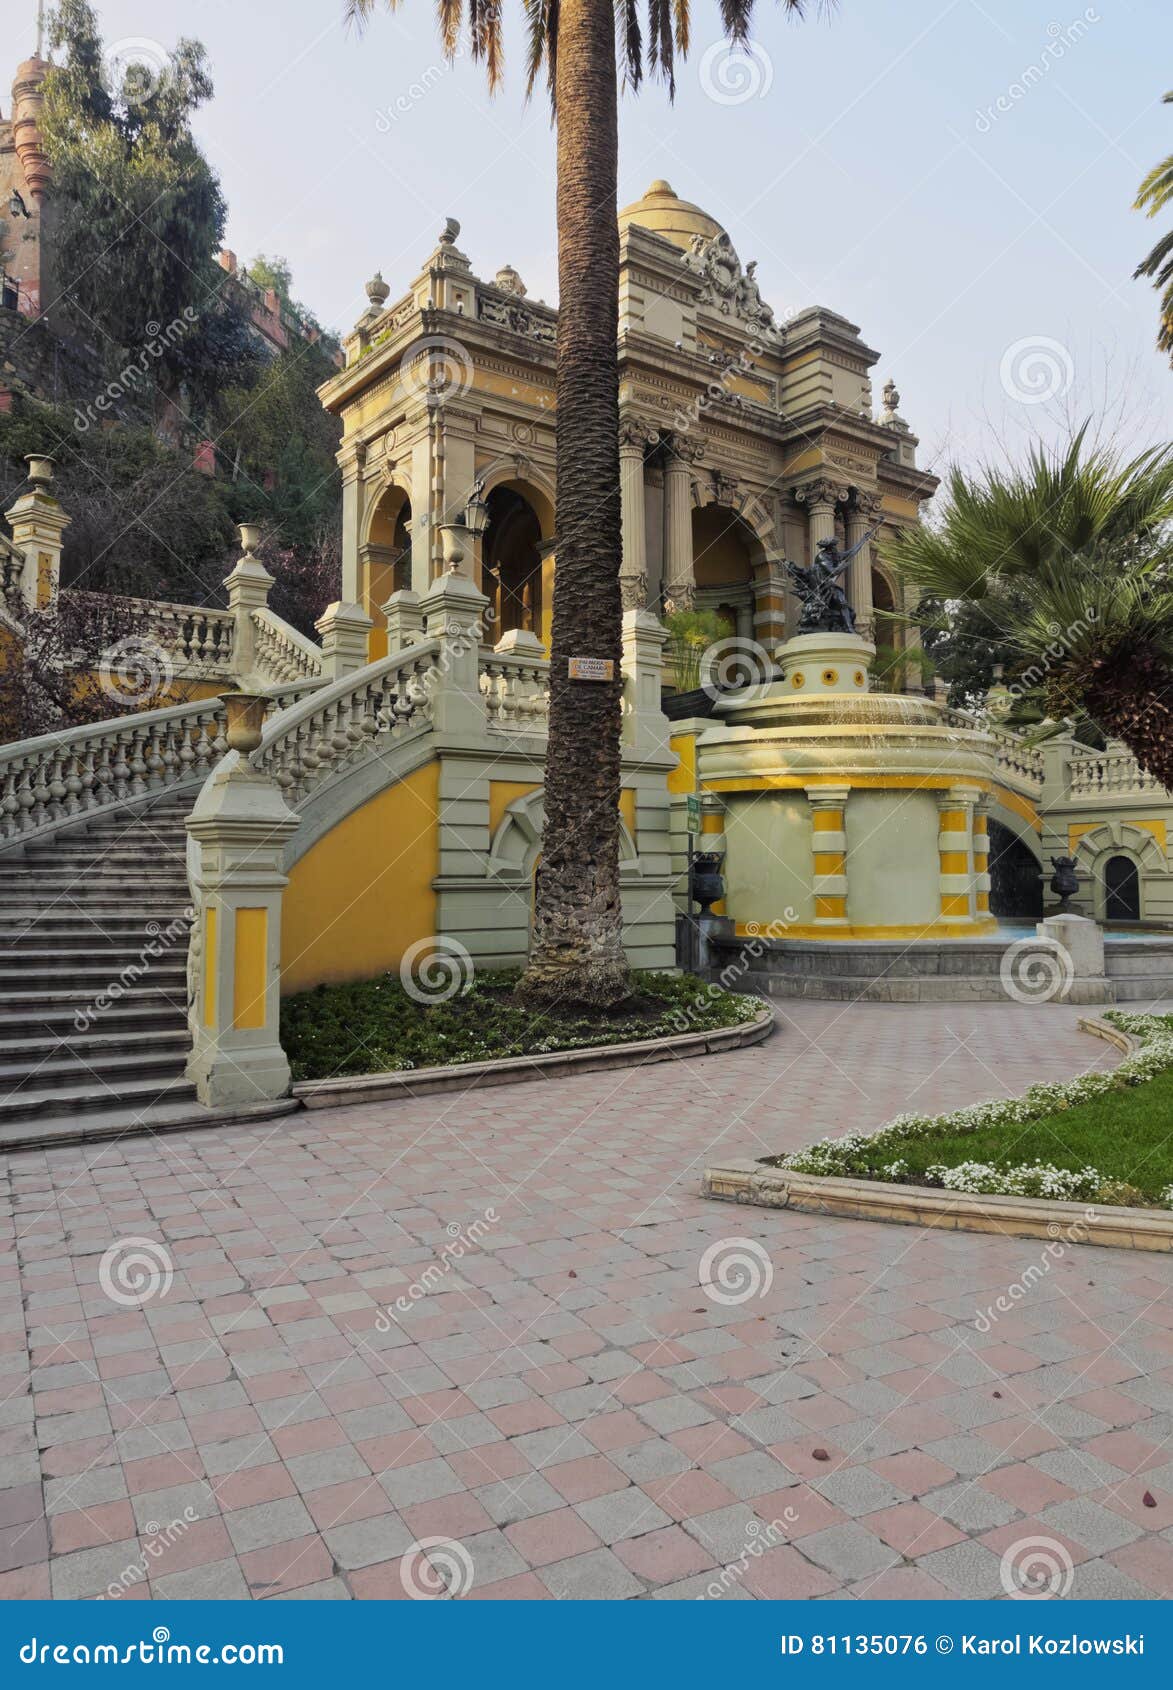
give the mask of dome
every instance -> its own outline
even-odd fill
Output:
[[[693,237],[699,235],[710,238],[724,234],[722,227],[698,206],[678,198],[668,182],[658,179],[652,183],[640,199],[620,211],[618,220],[621,233],[633,224],[657,234],[686,251]]]

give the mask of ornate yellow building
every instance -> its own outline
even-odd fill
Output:
[[[916,467],[916,439],[898,412],[899,396],[888,381],[877,419],[868,375],[879,357],[847,319],[819,306],[780,322],[763,298],[753,262],[743,265],[728,234],[713,218],[659,180],[621,214],[620,348],[624,606],[711,608],[723,612],[732,631],[772,652],[796,623],[783,561],[809,562],[819,542],[835,532],[852,545],[877,521],[892,528],[914,521],[937,480]],[[475,531],[471,572],[493,603],[493,640],[519,629],[548,642],[554,567],[554,438],[555,308],[529,298],[520,276],[508,265],[483,281],[456,245],[460,226],[450,219],[426,265],[396,301],[380,275],[366,286],[370,304],[346,342],[346,368],[320,390],[323,403],[344,422],[344,600],[370,619],[370,655],[386,650],[387,618],[412,620],[412,599],[387,604],[395,590],[422,596],[443,567],[442,527],[469,519]],[[877,540],[854,559],[848,589],[863,631],[872,632],[875,610],[903,609],[899,585],[876,560]],[[881,635],[900,646],[906,630]]]

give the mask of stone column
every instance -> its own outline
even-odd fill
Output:
[[[669,443],[665,466],[665,549],[663,597],[679,610],[692,609],[695,597],[691,511],[691,470],[697,449],[688,447],[683,440],[677,438]]]
[[[287,878],[283,869],[284,844],[298,826],[298,817],[287,808],[275,783],[237,755],[224,759],[201,794],[186,825],[196,849],[192,879],[198,913],[190,960],[189,1023],[194,1048],[186,1068],[202,1103],[212,1108],[236,1109],[286,1095],[291,1072],[279,1039],[281,900]]]
[[[777,647],[786,639],[786,586],[782,559],[770,558],[755,567],[752,585],[754,605],[753,620],[753,637],[772,657]]]
[[[870,541],[863,545],[849,565],[846,587],[848,599],[855,613],[858,632],[864,637],[875,641],[875,620],[872,589],[872,554]],[[845,515],[847,549],[858,543],[877,520],[880,504],[879,495],[856,491]],[[887,631],[894,638],[890,627]]]
[[[973,810],[980,793],[975,787],[955,786],[935,794],[940,819],[938,841],[939,867],[940,917],[942,922],[972,924],[975,912],[975,889],[973,855]]]
[[[357,602],[334,601],[314,624],[321,638],[323,674],[330,680],[337,680],[365,666],[368,660],[368,639],[373,623]]]
[[[988,816],[991,800],[989,793],[980,793],[974,803],[972,844],[976,918],[980,923],[990,917],[990,893]]]
[[[797,502],[805,508],[808,522],[809,560],[813,559],[821,543],[835,536],[835,504],[846,499],[847,490],[826,478],[820,477],[796,489],[794,495]]]
[[[362,472],[366,454],[364,446],[360,442],[352,441],[344,444],[337,454],[342,480],[341,536],[342,540],[342,586],[343,602],[360,603],[363,595],[362,566],[360,556],[360,541],[363,497]]]
[[[806,787],[806,794],[810,805],[812,828],[812,881],[814,897],[814,925],[831,931],[848,927],[845,812],[849,794],[848,786],[829,786]]]
[[[622,559],[620,573],[621,597],[624,610],[645,608],[648,597],[644,485],[644,458],[648,437],[648,429],[636,419],[626,418],[621,421],[619,441],[622,530]]]
[[[229,610],[234,619],[233,644],[233,672],[239,682],[253,675],[256,663],[256,630],[253,618],[254,611],[267,607],[269,591],[274,579],[247,543],[246,533],[247,525],[241,528],[241,539],[244,546],[243,554],[227,577],[225,583]]]
[[[55,607],[59,588],[61,556],[64,530],[71,520],[61,507],[51,490],[54,460],[47,456],[30,455],[25,458],[29,466],[29,490],[18,497],[6,514],[14,548],[23,560],[17,582],[25,605],[30,612],[50,610]]]

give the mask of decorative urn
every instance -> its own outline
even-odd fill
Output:
[[[724,855],[714,852],[698,852],[693,856],[690,877],[690,895],[701,907],[702,916],[709,914],[711,905],[723,898],[725,889],[721,871]]]

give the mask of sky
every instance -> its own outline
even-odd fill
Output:
[[[675,105],[658,82],[621,99],[620,205],[662,176],[724,225],[780,317],[818,303],[849,317],[879,354],[874,393],[892,376],[928,467],[1020,457],[1031,438],[1055,440],[1085,415],[1129,451],[1173,437],[1173,371],[1155,348],[1157,294],[1131,273],[1164,226],[1130,209],[1143,174],[1173,149],[1173,107],[1159,103],[1172,78],[1173,9],[1155,0],[840,0],[829,10],[810,0],[802,23],[759,0],[749,50],[734,54],[722,42],[715,0],[693,0],[693,49],[679,73]],[[187,34],[207,46],[216,92],[196,127],[230,204],[228,242],[244,262],[260,251],[287,257],[297,293],[331,328],[349,330],[366,303],[362,284],[379,268],[397,297],[431,249],[447,215],[461,220],[460,244],[481,276],[511,262],[535,297],[556,300],[553,145],[545,94],[524,100],[524,26],[519,0],[505,0],[507,84],[494,98],[466,52],[448,67],[439,49],[432,0],[406,0],[359,32],[344,23],[344,0],[107,0],[97,7],[108,50],[150,60]],[[36,0],[6,0],[28,13],[25,35],[5,29],[6,46],[19,58],[33,47]]]

